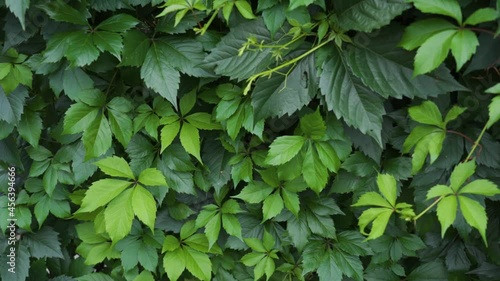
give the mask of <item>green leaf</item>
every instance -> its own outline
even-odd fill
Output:
[[[105,31],[97,31],[92,34],[92,38],[93,42],[99,51],[103,52],[107,51],[119,60],[121,60],[121,52],[123,48],[123,42],[122,38],[119,34],[111,32]]]
[[[379,174],[377,177],[377,184],[379,189],[382,194],[391,205],[391,206],[395,206],[396,204],[396,200],[397,196],[396,193],[397,191],[396,182],[395,178],[391,175],[385,174]]]
[[[457,196],[460,203],[460,209],[467,223],[471,226],[477,229],[481,235],[486,246],[488,245],[486,237],[487,220],[488,220],[485,209],[480,203],[476,201],[464,196]]]
[[[341,166],[341,162],[337,154],[332,146],[327,142],[316,142],[315,145],[319,158],[321,161],[329,171],[333,172],[337,172]]]
[[[498,17],[498,13],[495,9],[491,8],[482,8],[475,11],[465,20],[464,25],[475,25],[486,22],[496,20]]]
[[[422,74],[429,72],[435,69],[444,61],[448,54],[453,36],[457,33],[457,30],[445,30],[440,32],[433,35],[425,41],[417,51],[415,58],[414,67],[415,69],[413,75],[415,77]],[[454,1],[452,0],[445,0],[448,1]]]
[[[18,18],[21,25],[24,31],[26,29],[25,18],[25,14],[30,4],[30,0],[5,0],[5,4],[14,15]]]
[[[61,250],[61,245],[59,241],[59,237],[57,232],[50,227],[44,227],[35,233],[30,233],[24,236],[23,239],[30,251],[31,256],[35,258],[64,258],[63,254]]]
[[[283,200],[280,195],[279,192],[274,192],[274,193],[270,195],[264,200],[262,209],[263,211],[263,221],[264,221],[268,220],[280,214],[284,207],[284,203]]]
[[[133,29],[128,31],[123,35],[123,39],[122,60],[119,66],[135,66],[140,67],[143,63],[150,46],[150,41],[148,37],[138,30]]]
[[[221,226],[221,216],[220,212],[217,212],[214,216],[209,219],[205,226],[205,233],[208,240],[208,248],[213,248],[211,247],[215,244],[219,237]]]
[[[182,126],[180,133],[180,140],[182,145],[187,152],[195,157],[200,162],[202,162],[200,154],[200,141],[199,132],[197,128],[192,125],[188,123],[184,123]]]
[[[299,197],[296,193],[292,192],[285,188],[281,190],[281,195],[285,207],[296,216],[300,215],[299,214],[300,208],[300,204]]]
[[[232,197],[236,198],[241,199],[249,203],[259,203],[261,202],[269,196],[274,190],[274,188],[263,183],[259,182],[251,182],[237,195]]]
[[[86,150],[86,160],[103,155],[111,147],[112,141],[112,135],[110,127],[108,122],[104,116],[100,115],[93,121],[89,124],[88,128],[84,131],[82,140]]]
[[[73,134],[85,131],[89,123],[96,119],[97,115],[98,117],[99,110],[98,108],[89,106],[83,103],[73,103],[70,108],[66,111],[64,121],[64,133]]]
[[[318,194],[324,189],[327,183],[329,177],[327,168],[323,164],[320,159],[315,148],[310,144],[307,149],[302,167],[302,172],[304,179],[309,187]]]
[[[328,110],[332,110],[335,114],[337,118],[343,118],[347,124],[358,129],[363,133],[372,136],[381,146],[382,117],[385,113],[382,101],[378,96],[363,85],[351,72],[343,57],[342,53],[339,49],[334,48],[331,53],[332,57],[323,63],[323,70],[320,76],[319,86],[322,94],[325,98]]]
[[[110,17],[100,23],[96,28],[96,29],[100,30],[104,30],[114,32],[124,32],[132,28],[138,24],[139,22],[137,19],[130,15],[126,14],[118,14]]]
[[[34,147],[37,147],[43,127],[42,120],[39,113],[30,110],[26,110],[22,116],[20,121],[18,125],[18,131],[22,138],[24,139]]]
[[[496,94],[500,94],[500,83],[498,83],[493,86],[485,90],[486,93]]]
[[[308,114],[304,116],[300,119],[300,127],[303,133],[308,137],[312,139],[320,139],[325,135],[326,131],[326,126],[318,108],[314,113]]]
[[[143,170],[139,176],[138,181],[143,184],[149,186],[167,186],[167,184],[165,180],[165,178],[161,172],[155,168],[150,168]]]
[[[434,125],[444,129],[444,123],[442,120],[442,116],[437,106],[434,102],[430,101],[424,101],[423,103],[417,106],[409,107],[408,111],[411,118],[416,121],[423,124]]]
[[[211,278],[212,264],[207,254],[202,253],[194,250],[190,248],[185,248],[185,253],[186,267],[189,272],[201,280],[209,281]]]
[[[188,75],[198,77],[212,77],[213,74],[200,67],[204,59],[207,57],[203,50],[202,44],[196,40],[177,36],[175,37],[166,37],[157,41],[157,48],[162,52],[164,61],[176,69]]]
[[[455,220],[457,211],[457,197],[455,196],[447,196],[442,199],[438,204],[437,209],[437,213],[438,219],[441,225],[441,236],[444,237],[444,233],[445,235],[447,229],[452,225]]]
[[[179,132],[181,126],[180,121],[176,121],[171,124],[168,124],[164,126],[161,130],[161,147],[160,152],[162,152],[168,147],[169,147]]]
[[[392,19],[399,15],[410,7],[405,1],[395,1],[389,2],[381,0],[358,0],[345,3],[347,4],[342,4],[342,9],[337,13],[338,24],[344,31],[353,30],[365,32],[371,32],[372,30],[380,28],[390,23]]]
[[[270,147],[268,154],[265,160],[267,164],[277,166],[288,162],[294,157],[295,157],[302,148],[305,142],[304,137],[300,136],[280,136],[274,140]]]
[[[319,275],[321,281],[325,280],[342,280],[342,272],[337,265],[332,251],[327,251],[323,256],[320,261],[321,262],[315,266],[318,266],[317,270],[317,274]]]
[[[11,124],[17,124],[21,120],[21,116],[23,112],[23,108],[25,101],[28,96],[28,92],[24,88],[18,87],[15,91],[8,95],[3,91],[2,87],[0,87],[0,120],[3,120]]]
[[[363,266],[359,257],[346,253],[342,251],[337,250],[333,252],[333,257],[336,263],[339,268],[345,275],[354,279],[358,281],[363,281]]]
[[[357,176],[366,177],[375,173],[378,169],[376,163],[371,159],[366,156],[359,151],[352,154],[343,162],[341,167]]]
[[[355,204],[351,205],[352,206],[356,207],[365,206],[376,206],[385,207],[390,209],[394,208],[392,207],[395,205],[390,203],[379,194],[375,192],[366,192],[361,196]],[[377,185],[378,183],[378,177],[377,179]]]
[[[114,177],[122,177],[134,180],[135,178],[133,173],[125,159],[116,156],[112,156],[101,160],[94,163],[100,168],[102,172],[108,175]]]
[[[122,239],[130,233],[134,217],[133,202],[132,204],[133,196],[132,198],[133,190],[131,189],[127,189],[110,202],[104,211],[106,230],[110,237],[114,244],[115,243]]]
[[[85,66],[95,61],[99,56],[99,49],[95,45],[93,39],[93,35],[84,31],[73,31],[67,38],[67,47],[65,55],[71,63],[72,66]]]
[[[222,225],[228,234],[239,238],[242,240],[242,228],[240,223],[235,215],[227,214],[222,214]]]
[[[131,200],[132,207],[135,214],[143,223],[149,227],[152,232],[154,231],[154,227],[156,216],[156,202],[153,197],[151,193],[143,187],[139,185],[137,185],[133,188],[133,192]]]
[[[371,231],[366,239],[367,240],[375,239],[383,235],[393,211],[393,210],[385,208],[370,208],[362,213],[358,220],[358,224],[360,228],[361,233],[365,234],[364,230],[367,225],[373,222]]]
[[[460,6],[457,0],[452,0],[435,1],[417,0],[412,0],[412,1],[416,8],[425,13],[437,14],[451,17],[457,20],[460,25],[462,22],[462,15]]]
[[[261,253],[266,253],[267,251],[263,244],[261,240],[256,238],[245,238],[244,241],[253,251]]]
[[[435,262],[426,263],[419,266],[415,269],[407,276],[407,280],[412,281],[430,280],[435,281],[448,281],[448,271],[440,261],[433,261]]]
[[[185,117],[186,118],[184,119],[192,125],[199,129],[206,130],[218,130],[222,129],[222,126],[218,123],[212,121],[212,115],[208,113],[202,112],[197,112]]]
[[[242,211],[239,204],[236,200],[230,199],[225,202],[224,203],[221,208],[221,212],[225,214],[237,214],[241,212],[243,212]]]
[[[473,194],[477,194],[487,196],[493,196],[499,194],[500,194],[500,189],[498,189],[497,185],[490,181],[485,179],[479,179],[481,180],[476,180],[466,185],[462,188],[460,189],[458,193],[461,194],[466,194],[464,193]]]
[[[113,179],[103,179],[95,182],[90,186],[84,197],[80,208],[77,213],[87,212],[91,212],[100,207],[105,205],[119,195],[119,194],[132,184],[126,181]]]
[[[174,236],[170,235],[167,235],[164,240],[163,243],[162,249],[162,253],[166,251],[172,252],[179,248],[180,248],[180,243],[178,239]]]
[[[138,275],[138,276],[133,279],[133,281],[153,281],[155,280],[154,277],[150,271],[145,271],[147,270],[143,271]]]
[[[422,45],[428,38],[437,33],[442,31],[456,28],[456,26],[452,24],[448,21],[443,19],[435,18],[431,18],[414,22],[407,27],[399,44],[402,47],[407,50],[412,50]]]
[[[489,119],[487,123],[486,127],[489,128],[494,124],[500,120],[500,96],[496,96],[498,97],[494,97],[488,107],[489,109]]]
[[[177,107],[177,92],[180,81],[180,73],[174,69],[169,62],[170,59],[168,54],[161,48],[161,45],[156,44],[152,44],[146,55],[144,62],[141,68],[141,77],[147,86],[152,89],[166,99],[176,107]]]
[[[67,4],[61,0],[55,0],[57,1],[52,1],[39,6],[43,10],[53,19],[57,21],[60,21],[72,23],[79,25],[84,25],[84,26],[88,25],[87,18],[88,13],[83,13],[75,9]]]
[[[458,164],[454,169],[450,177],[450,186],[455,192],[459,190],[459,189],[467,179],[473,175],[476,169],[476,166],[475,161],[469,161],[467,162]]]
[[[170,280],[174,281],[178,280],[182,273],[186,267],[186,256],[185,252],[182,248],[178,248],[171,252],[166,253],[163,259],[163,266],[167,275]]]
[[[445,125],[450,122],[458,118],[461,114],[467,110],[467,108],[465,108],[457,106],[453,106],[448,112],[446,115],[444,122],[445,122]]]
[[[475,33],[469,30],[460,30],[456,32],[451,41],[451,46],[450,46],[453,57],[455,58],[457,71],[461,69],[464,64],[469,60],[476,51],[477,46],[479,46],[479,42]]]
[[[440,196],[452,194],[454,193],[454,190],[449,187],[445,185],[437,185],[433,187],[427,192],[426,200],[427,200]]]
[[[257,17],[253,14],[253,13],[251,5],[245,0],[238,0],[234,2],[236,6],[236,7],[243,17],[247,19],[253,19]]]

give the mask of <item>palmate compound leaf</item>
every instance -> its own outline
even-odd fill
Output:
[[[333,47],[331,50],[331,58],[326,61],[323,65],[319,83],[321,93],[325,98],[328,110],[332,110],[335,114],[337,118],[343,118],[347,124],[358,129],[363,133],[369,135],[375,139],[379,145],[382,145],[381,135],[382,125],[382,116],[386,113],[381,98],[364,86],[358,78],[354,76],[350,70],[340,49]]]

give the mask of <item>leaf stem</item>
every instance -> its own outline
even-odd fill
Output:
[[[412,219],[414,220],[412,221],[417,221],[417,220],[431,209],[437,204],[445,197],[442,195],[437,199],[430,205],[424,210]]]
[[[288,66],[296,64],[297,62],[311,54],[328,43],[334,39],[329,39],[325,41],[312,48],[306,52],[288,61],[273,68],[256,74],[247,79],[247,85],[244,90],[244,95],[246,95],[249,91],[253,82],[257,79],[261,77],[267,76],[271,76],[274,72],[280,71],[279,70]]]
[[[483,136],[487,128],[487,124],[486,123],[482,130],[480,134],[474,143],[474,144],[472,148],[464,162],[467,162],[472,159],[471,158],[475,150],[479,144],[479,143]],[[482,146],[481,147],[482,149]]]
[[[482,32],[485,33],[495,36],[495,32],[488,30],[480,28],[474,27],[466,27],[466,29],[474,31]]]

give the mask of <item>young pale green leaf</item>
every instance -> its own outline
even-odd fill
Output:
[[[239,204],[236,200],[232,199],[230,199],[225,202],[224,203],[221,208],[221,212],[225,214],[237,214],[242,212],[242,211]]]
[[[453,106],[448,112],[446,115],[444,122],[445,122],[445,125],[450,122],[454,120],[460,116],[463,112],[467,110],[467,108],[457,106]]]
[[[187,93],[181,98],[179,102],[180,112],[182,115],[183,116],[187,115],[192,109],[196,103],[196,88]]]
[[[150,271],[144,270],[138,276],[133,279],[133,281],[153,281],[155,280],[154,277]]]
[[[167,275],[169,279],[173,281],[177,281],[186,268],[186,261],[184,249],[178,247],[176,250],[166,253],[163,259],[163,266]]]
[[[124,158],[113,156],[101,160],[93,163],[98,166],[101,171],[110,176],[115,177],[122,177],[134,180],[135,177],[129,165]]]
[[[200,154],[200,141],[199,132],[197,128],[192,125],[188,123],[184,123],[182,126],[180,133],[180,141],[182,145],[186,151],[187,152],[195,157],[199,162],[203,162],[202,161]]]
[[[166,125],[161,129],[160,138],[161,136],[161,147],[160,152],[163,152],[173,141],[179,132],[181,124],[179,120],[174,122]]]
[[[455,192],[459,190],[459,189],[467,179],[473,175],[476,169],[476,165],[475,161],[470,161],[465,163],[461,163],[456,166],[451,174],[450,179],[450,186]]]
[[[462,67],[472,56],[476,51],[477,46],[479,46],[479,42],[477,37],[475,33],[467,29],[463,29],[456,32],[451,41],[451,45],[450,46],[453,57],[455,58],[457,71],[459,71]]]
[[[496,94],[500,94],[500,83],[498,83],[493,86],[485,90],[485,93]]]
[[[423,0],[412,0],[412,1],[416,8],[425,13],[437,14],[451,17],[457,20],[460,25],[462,22],[462,15],[460,6],[457,0],[452,0],[433,1]]]
[[[495,96],[497,97],[494,97],[488,107],[489,109],[489,119],[487,123],[486,127],[489,128],[494,124],[500,120],[500,96]]]
[[[155,168],[149,168],[144,170],[139,174],[138,181],[143,184],[149,186],[167,186],[164,175],[158,170]]]
[[[236,7],[243,17],[247,19],[253,19],[257,17],[253,14],[253,13],[251,5],[245,0],[238,0],[234,2],[236,6]]]
[[[109,203],[104,212],[106,231],[109,235],[114,244],[115,243],[122,239],[130,233],[134,216],[133,206],[132,199],[132,189],[128,189],[119,195]]]
[[[448,54],[453,36],[456,34],[457,30],[445,30],[440,32],[433,35],[424,42],[418,50],[415,57],[414,68],[414,77],[431,71],[435,69],[444,61]]]
[[[496,20],[498,17],[498,13],[495,9],[491,8],[482,8],[475,11],[465,20],[464,25],[475,25],[486,22]]]
[[[164,240],[163,243],[162,249],[162,253],[169,251],[169,252],[174,251],[180,247],[180,243],[178,239],[175,236],[171,235],[167,235]]]
[[[437,197],[445,195],[453,194],[455,192],[451,188],[445,185],[437,185],[433,187],[427,192],[426,199],[427,200]]]
[[[301,136],[282,136],[277,138],[276,138],[270,146],[269,152],[265,160],[267,164],[277,166],[285,163],[291,160],[302,148],[305,142],[305,138]]]
[[[327,183],[329,177],[327,168],[323,164],[320,159],[318,155],[314,146],[310,144],[305,155],[302,167],[302,173],[305,181],[310,188],[318,194],[324,189]]]
[[[435,126],[417,126],[412,130],[410,134],[406,139],[403,145],[403,153],[408,153],[415,146],[424,139],[427,135],[440,131],[439,129],[434,127]]]
[[[331,145],[327,142],[316,142],[315,145],[319,157],[321,161],[326,167],[329,171],[333,172],[337,172],[340,168],[341,164],[340,160],[337,154]]]
[[[153,233],[154,227],[156,217],[156,213],[157,209],[156,206],[156,202],[153,197],[151,193],[143,187],[139,185],[136,185],[133,190],[132,198],[131,201],[135,215],[146,225],[147,225]]]
[[[80,208],[76,213],[91,212],[100,207],[105,205],[119,195],[123,191],[133,183],[121,180],[111,179],[103,179],[93,183],[89,188],[84,197]]]
[[[275,244],[275,240],[272,234],[267,231],[264,231],[263,238],[263,245],[265,249],[269,252],[274,248]]]
[[[210,260],[208,255],[195,250],[187,246],[184,251],[185,252],[186,268],[188,271],[200,280],[209,281],[211,280],[212,264]]]
[[[308,137],[312,139],[320,139],[325,135],[326,131],[326,126],[324,121],[318,108],[314,113],[308,114],[304,116],[300,119],[300,127],[303,133]]]
[[[395,178],[391,175],[387,174],[379,174],[377,177],[377,185],[379,189],[383,196],[384,196],[391,206],[395,206],[396,202],[397,195],[396,193],[397,191],[396,182]]]
[[[497,185],[490,181],[485,179],[479,179],[481,180],[476,180],[466,185],[462,188],[460,189],[458,193],[460,194],[464,194],[466,193],[471,194],[475,194],[487,196],[493,196],[499,194],[500,194],[500,190],[497,186]]]
[[[264,200],[262,209],[263,211],[263,221],[269,220],[270,219],[280,214],[284,207],[284,203],[282,198],[279,193],[280,192],[274,192],[274,193],[270,195]]]
[[[100,23],[96,28],[96,29],[100,30],[104,30],[114,32],[124,32],[132,28],[138,24],[139,22],[137,19],[130,15],[126,14],[118,14],[110,17]]]
[[[252,266],[254,266],[259,263],[262,259],[266,257],[266,255],[265,253],[257,252],[252,252],[244,255],[240,260],[243,264],[249,267]],[[262,276],[264,273],[261,274],[261,275]]]
[[[447,21],[443,19],[435,18],[431,18],[414,22],[406,28],[400,43],[399,42],[399,46],[407,50],[412,50],[422,45],[428,38],[437,33],[442,31],[456,28],[456,26]]]
[[[284,204],[285,207],[296,216],[298,217],[300,209],[300,204],[299,197],[296,193],[292,192],[285,188],[281,190],[281,196],[283,200]]]
[[[488,245],[486,237],[487,220],[488,220],[485,209],[479,202],[464,196],[458,196],[460,204],[460,209],[467,223],[478,230],[481,235],[486,246]]]
[[[259,203],[263,201],[265,199],[274,191],[274,187],[272,187],[264,183],[260,182],[251,182],[237,195],[232,197],[237,198],[243,200],[249,203]]]
[[[408,110],[409,115],[413,120],[423,124],[432,125],[439,127],[444,129],[444,122],[442,121],[442,117],[441,113],[439,109],[435,103],[431,101],[424,101],[423,103],[417,106],[410,107]]]
[[[447,229],[452,225],[455,220],[457,211],[457,197],[455,196],[447,196],[442,199],[438,204],[437,209],[437,216],[439,221],[441,225],[441,234],[443,238],[445,233]]]
[[[208,248],[212,248],[212,247],[216,242],[218,240],[221,227],[221,214],[222,213],[218,212],[206,223],[208,224],[204,225],[205,229],[205,233],[208,240]]]
[[[387,226],[389,220],[393,212],[393,210],[385,208],[371,208],[366,210],[362,213],[358,219],[358,225],[360,228],[360,232],[366,235],[365,228],[373,221],[372,228],[366,239],[367,240],[375,239],[382,236]]]
[[[267,251],[263,244],[263,243],[260,239],[254,238],[244,238],[244,241],[253,251],[261,253],[266,253]]]
[[[365,192],[354,205],[350,205],[354,207],[369,206],[378,206],[392,209],[393,205],[392,205],[385,199],[379,194],[375,192]]]
[[[198,229],[196,226],[196,224],[195,220],[189,220],[182,225],[180,232],[180,239],[183,240],[189,237],[195,233]]]
[[[241,240],[243,239],[242,236],[242,228],[240,223],[235,215],[229,214],[222,214],[222,225],[228,234],[237,237]]]
[[[185,118],[187,122],[199,129],[206,130],[218,130],[222,129],[222,126],[218,123],[212,121],[212,117],[211,114],[203,112],[198,112],[185,117]]]

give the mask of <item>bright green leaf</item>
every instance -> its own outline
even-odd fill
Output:
[[[487,220],[488,220],[486,213],[485,208],[476,201],[471,199],[464,196],[460,196],[458,197],[460,204],[460,209],[467,223],[478,230],[481,235],[486,246],[488,245],[486,237]]]
[[[109,235],[114,244],[115,243],[122,239],[130,233],[134,216],[133,206],[132,199],[132,189],[129,189],[123,192],[110,202],[104,212],[106,228],[106,231]]]
[[[156,216],[156,202],[153,197],[151,193],[143,187],[137,184],[133,189],[132,200],[131,198],[131,203],[133,207],[133,211],[137,217],[153,231],[154,231],[154,227]]]
[[[115,156],[109,157],[101,160],[94,163],[96,165],[106,174],[110,176],[117,177],[122,177],[134,180],[135,177],[129,165],[126,160],[120,157]]]
[[[301,136],[282,136],[277,138],[276,138],[270,146],[269,152],[266,158],[266,163],[270,164],[275,166],[283,164],[291,160],[302,148],[306,140]]]
[[[437,216],[439,221],[441,225],[441,236],[444,237],[444,233],[445,235],[447,229],[452,225],[455,220],[457,211],[457,197],[455,196],[447,196],[442,199],[438,204],[437,209]]]
[[[180,133],[180,140],[182,145],[187,152],[195,157],[200,162],[202,162],[200,154],[200,141],[199,132],[197,128],[192,125],[188,123],[184,123],[182,126]]]

